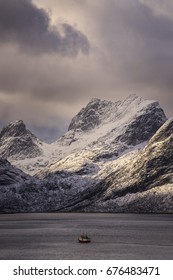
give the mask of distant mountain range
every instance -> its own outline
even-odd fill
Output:
[[[64,211],[131,212],[173,212],[173,119],[167,120],[165,114],[156,101],[145,100],[135,95],[131,95],[124,100],[115,102],[97,99],[93,99],[72,119],[67,133],[52,144],[47,144],[41,141],[27,129],[23,121],[16,121],[3,128],[0,134],[0,212]]]

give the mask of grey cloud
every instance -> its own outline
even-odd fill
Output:
[[[168,114],[172,116],[173,88],[173,22],[171,18],[163,15],[153,13],[152,6],[146,6],[145,1],[133,0],[100,0],[70,1],[66,0],[59,1],[55,0],[50,1],[58,12],[58,2],[66,3],[65,7],[71,6],[76,1],[80,3],[81,15],[78,10],[73,11],[79,25],[82,17],[84,31],[86,23],[89,27],[86,32],[92,40],[93,47],[88,56],[74,56],[80,51],[88,53],[88,43],[84,44],[86,36],[82,34],[78,35],[78,31],[68,24],[63,25],[65,37],[60,36],[56,29],[51,29],[49,17],[44,10],[40,10],[27,0],[20,3],[25,2],[41,14],[41,19],[39,23],[31,22],[32,29],[28,23],[19,24],[20,28],[12,27],[6,28],[7,24],[0,31],[0,90],[3,94],[4,103],[0,102],[0,118],[8,120],[9,115],[11,120],[16,117],[21,119],[28,120],[39,127],[44,125],[51,127],[62,123],[61,120],[69,120],[93,97],[116,100],[123,98],[132,92],[149,99],[157,99]],[[31,44],[33,25],[37,23],[36,33],[40,35]],[[55,55],[55,44],[51,45],[55,37],[56,33],[60,39],[56,52],[62,55]],[[28,54],[25,50],[43,54],[34,56]],[[15,42],[26,52],[20,52],[14,43]],[[16,7],[17,0],[7,2]],[[25,36],[28,29],[29,38]],[[15,14],[20,14],[20,8]],[[48,2],[39,0],[39,3]],[[18,22],[23,22],[26,17]],[[12,43],[3,45],[4,42]],[[14,31],[9,33],[10,28]],[[5,3],[0,0],[0,4]],[[0,16],[0,24],[2,20]]]
[[[173,21],[168,17],[154,13],[151,7],[145,5],[137,0],[124,0],[120,1],[110,0],[101,19],[100,30],[100,35],[103,39],[109,58],[109,73],[114,79],[114,83],[112,83],[116,90],[124,91],[126,93],[131,90],[135,91],[139,95],[141,94],[145,97],[160,100],[167,108],[168,104],[172,98],[173,82],[172,76],[173,70]]]
[[[163,16],[155,15],[152,11],[152,9],[136,0],[123,1],[111,1],[112,5],[109,8],[103,22],[101,28],[104,33],[102,33],[107,43],[107,47],[115,57],[115,63],[117,62],[116,59],[121,62],[120,65],[122,68],[118,69],[126,72],[126,69],[131,70],[128,74],[129,78],[132,74],[132,78],[138,80],[139,78],[139,72],[141,69],[141,74],[145,80],[146,73],[145,68],[146,66],[148,73],[149,73],[155,76],[158,71],[158,63],[165,67],[159,70],[164,71],[166,66],[171,70],[172,67],[168,60],[173,58],[173,21]],[[112,67],[116,66],[113,62]]]
[[[89,42],[86,36],[81,32],[77,30],[72,26],[66,23],[62,23],[61,27],[63,34],[58,31],[57,27],[51,25],[49,16],[47,12],[43,9],[38,8],[33,4],[31,0],[0,0],[0,43],[15,43],[24,51],[30,52],[33,54],[37,54],[53,52],[58,53],[65,56],[76,56],[80,51],[85,54],[89,53],[90,46]]]
[[[90,55],[86,58],[82,57],[70,59],[53,55],[39,56],[28,56],[19,52],[13,47],[0,47],[0,91],[12,95],[20,93],[24,96],[29,96],[34,99],[38,99],[47,101],[52,100],[56,102],[75,102],[77,99],[82,97],[91,86],[93,80],[95,80],[95,75],[88,66],[91,60]],[[87,65],[86,70],[83,66],[86,60]]]

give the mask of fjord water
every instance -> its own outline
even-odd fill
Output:
[[[58,260],[73,259],[133,259],[173,259],[173,214],[127,214],[83,213],[35,213],[31,214],[5,214],[0,215],[0,260],[31,259],[60,259]],[[86,244],[82,244],[78,243],[78,238],[81,233],[87,233],[91,238],[93,242]]]

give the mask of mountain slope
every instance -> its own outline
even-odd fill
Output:
[[[20,170],[14,167],[5,159],[0,159],[0,186],[19,185],[19,184],[25,182],[23,181],[28,181],[30,178],[31,177]]]
[[[19,212],[23,212],[28,211],[28,204],[33,204],[33,200],[27,201],[26,196],[25,194],[24,196],[25,191],[28,193],[33,190],[30,188],[33,184],[35,180],[30,176],[26,174],[17,168],[13,166],[5,159],[0,159],[0,213]]]
[[[63,207],[69,203],[73,199],[74,199],[79,192],[77,182],[80,182],[81,187],[80,190],[81,191],[86,188],[85,183],[79,175],[73,176],[73,180],[71,182],[69,179],[70,174],[67,172],[60,172],[56,178],[56,182],[49,180],[39,180],[35,178],[24,173],[24,172],[13,166],[5,159],[0,159],[0,213],[32,212],[48,212],[55,211],[59,207]],[[90,185],[96,183],[94,180],[90,179]]]
[[[157,131],[143,150],[138,152],[129,154],[124,157],[120,158],[112,164],[113,168],[110,166],[110,171],[109,175],[93,188],[89,188],[86,192],[81,193],[71,205],[66,209],[69,211],[91,211],[126,212],[173,212],[173,119],[170,119]],[[104,170],[101,171],[103,174]]]

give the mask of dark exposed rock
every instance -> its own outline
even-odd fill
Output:
[[[11,123],[2,129],[1,133],[0,134],[0,156],[3,158],[15,158],[19,159],[28,158],[33,158],[38,156],[42,154],[41,145],[41,141],[33,134],[28,130],[27,131],[25,124],[20,120]]]
[[[0,186],[5,186],[17,184],[23,183],[25,181],[29,180],[31,177],[23,172],[17,168],[13,167],[8,160],[4,159],[0,159]]]
[[[151,138],[154,134],[166,120],[165,114],[164,113],[162,109],[158,106],[155,106],[159,104],[157,103],[152,103],[154,104],[149,104],[149,105],[146,110],[145,114],[140,115],[129,124],[126,129],[125,133],[117,139],[121,141],[128,145],[132,145],[134,146]]]
[[[148,144],[144,149],[134,156],[133,160],[128,161],[128,162],[114,172],[107,176],[107,178],[93,188],[88,190],[80,195],[79,198],[66,208],[67,211],[95,211],[118,212],[173,212],[173,119],[166,122],[156,133],[151,139]]]
[[[114,102],[102,100],[95,98],[93,98],[87,105],[86,107],[81,109],[81,110],[72,120],[69,126],[68,130],[74,130],[79,129],[83,131],[91,130],[92,129],[97,126],[101,123],[101,118],[103,114],[105,115],[110,109]]]
[[[5,137],[22,137],[26,135],[28,136],[29,135],[33,137],[33,138],[37,138],[28,130],[27,130],[25,125],[23,121],[22,120],[18,120],[16,121],[11,123],[2,129],[2,130],[0,134],[0,139],[3,139]]]

